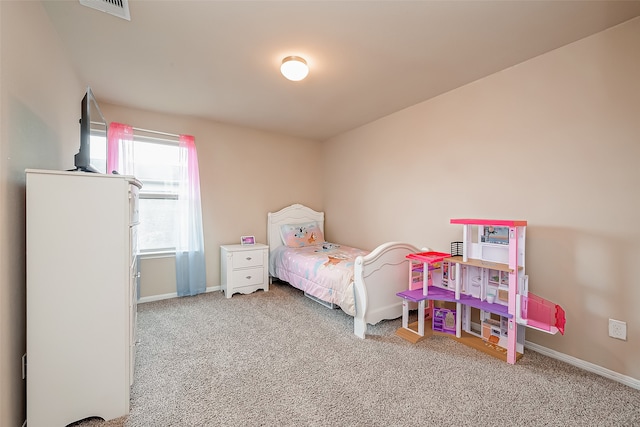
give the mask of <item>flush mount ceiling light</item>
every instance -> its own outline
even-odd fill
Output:
[[[304,79],[308,74],[309,70],[308,66],[306,62],[303,58],[296,56],[289,56],[283,59],[280,69],[284,77],[292,81],[299,81]]]

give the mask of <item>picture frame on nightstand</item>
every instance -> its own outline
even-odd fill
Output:
[[[255,243],[255,237],[253,236],[241,236],[241,244],[244,245],[254,245]]]

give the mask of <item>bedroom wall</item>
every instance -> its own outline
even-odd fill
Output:
[[[16,2],[0,1],[0,260],[0,426],[21,426],[25,418],[25,384],[21,376],[21,358],[26,349],[25,234],[25,168],[66,169],[73,167],[73,156],[79,147],[79,132],[80,102],[86,88],[72,69],[40,2]]]
[[[208,287],[218,287],[220,283],[220,244],[239,243],[241,235],[254,235],[258,242],[266,243],[267,213],[295,203],[302,203],[319,210],[322,206],[320,155],[321,146],[318,142],[240,127],[197,118],[168,115],[122,107],[101,102],[99,93],[94,93],[107,120],[129,124],[135,127],[177,134],[186,133],[195,137],[199,161]],[[141,298],[175,293],[175,257],[147,258],[141,262]]]
[[[640,167],[640,78],[640,17],[616,27],[538,57],[326,141],[323,146],[324,205],[328,238],[370,249],[384,241],[399,240],[448,252],[451,242],[461,238],[462,227],[448,224],[451,218],[499,218],[528,220],[526,252],[530,291],[564,306],[567,314],[566,335],[552,336],[528,329],[526,340],[632,378],[640,379],[640,289],[636,262],[640,257]],[[608,318],[627,321],[628,341],[608,338]]]

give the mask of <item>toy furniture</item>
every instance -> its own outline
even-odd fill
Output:
[[[452,243],[452,256],[443,258],[437,268],[431,269],[430,280],[425,280],[423,289],[410,289],[397,294],[406,302],[420,302],[426,300],[446,301],[455,303],[456,338],[460,341],[514,364],[524,351],[525,328],[529,327],[553,334],[559,332],[564,335],[565,311],[558,305],[550,302],[528,291],[528,277],[525,273],[525,247],[526,221],[470,219],[452,219],[450,223],[463,225],[462,254],[459,254],[460,242]],[[439,323],[433,330],[437,332],[449,332]],[[476,228],[477,236],[473,238],[472,228]],[[424,332],[419,329],[416,334],[424,337]],[[406,258],[410,259],[420,254],[412,254]],[[403,328],[409,328],[406,324],[403,316]]]
[[[433,307],[433,317],[432,330],[438,332],[453,334],[456,335],[456,311],[444,308]]]

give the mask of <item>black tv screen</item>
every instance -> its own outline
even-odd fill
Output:
[[[82,99],[81,104],[80,135],[80,147],[78,152],[74,158],[74,164],[77,171],[100,173],[106,173],[107,144],[106,140],[107,134],[107,124],[94,97],[90,87],[88,87],[86,93]]]

